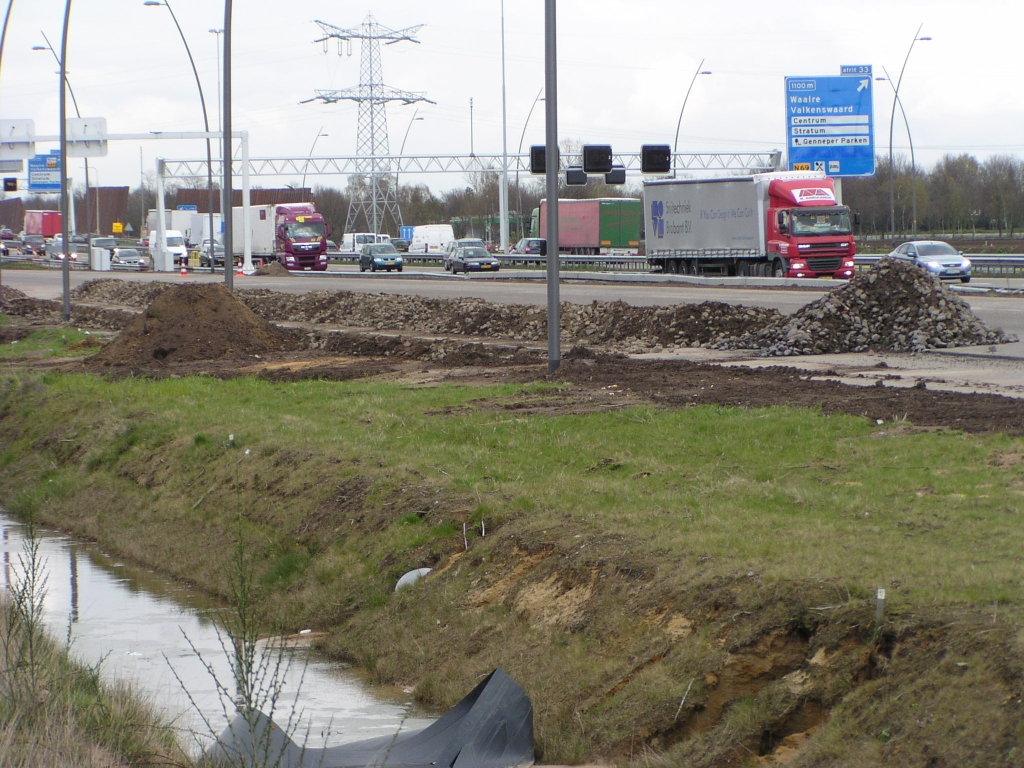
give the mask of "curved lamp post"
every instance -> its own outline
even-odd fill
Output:
[[[322,132],[324,126],[321,126],[312,144],[305,163],[300,187],[304,199],[305,197],[305,188],[306,172],[308,168],[309,159],[311,158],[317,142],[320,137],[328,137],[329,135]]]
[[[673,179],[676,175],[676,166],[675,166],[679,134],[683,115],[691,90],[696,80],[699,75],[709,75],[713,73],[709,70],[702,70],[705,59],[703,58],[695,71],[688,88],[679,114],[673,147]]]
[[[424,117],[418,117],[418,107],[414,112],[412,117],[408,125],[402,141],[399,153],[400,157],[404,155],[404,149],[413,123],[417,121],[423,121]],[[396,171],[395,178],[395,188],[396,200],[397,200],[399,188],[398,182],[399,172]]]
[[[519,159],[516,170],[515,180],[517,195],[517,204],[519,224],[519,231],[520,239],[524,237],[521,190],[519,182]],[[534,109],[539,101],[544,99],[541,95],[544,91],[543,86],[539,91],[532,104],[525,122],[518,147],[517,153],[517,157],[521,157],[522,146],[527,128]]]
[[[894,97],[890,120],[889,137],[889,159],[890,163],[889,174],[890,220],[890,234],[891,242],[895,242],[895,220],[894,187],[893,142],[893,134],[895,111],[898,101],[902,110],[902,104],[898,98],[903,75],[912,50],[917,41],[928,41],[933,39],[929,36],[921,36],[922,23],[917,30],[905,57],[898,79],[894,88]]]
[[[145,0],[144,6],[163,6],[167,8],[183,42],[195,79],[200,98],[204,122],[204,131],[209,134],[209,124],[204,94],[195,64],[186,39],[171,6],[167,0]],[[210,138],[206,138],[208,190],[209,229],[210,243],[210,262],[211,274],[215,272],[215,240],[212,180],[212,156]],[[228,260],[225,255],[225,271],[229,271],[227,264]]]
[[[884,78],[880,76],[875,78],[876,81],[885,81],[889,83],[894,93],[894,99],[899,105],[901,113],[903,117],[910,147],[911,163],[912,191],[912,235],[916,236],[917,209],[916,202],[916,167],[914,147],[908,120],[903,104],[896,93],[890,76],[883,65]],[[890,177],[892,174],[892,169],[890,169]],[[889,164],[892,165],[891,159]]]
[[[86,213],[85,218],[87,232],[90,226],[91,214],[91,202],[89,194],[90,186],[90,179],[88,159],[84,157],[84,165],[85,199]],[[60,65],[60,59],[44,32],[40,32],[46,44],[42,45],[32,46],[32,51],[40,51],[49,50],[54,57],[59,67]],[[75,110],[77,117],[81,118],[81,114],[77,101],[70,83],[65,76],[65,82]],[[97,209],[99,209],[99,190],[97,186]],[[97,234],[99,234],[99,228],[97,225]]]

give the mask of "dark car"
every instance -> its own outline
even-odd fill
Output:
[[[8,227],[4,226],[0,228],[0,240],[11,240],[15,239],[15,235],[13,231]]]
[[[519,254],[540,254],[544,240],[540,238],[521,238],[513,249],[512,253]]]
[[[451,270],[454,275],[459,272],[482,271],[495,272],[499,270],[501,264],[482,246],[456,248],[449,258]]]
[[[960,280],[963,284],[971,281],[971,262],[960,252],[944,241],[913,241],[903,244],[890,253],[889,257],[914,263],[933,276],[942,280]]]
[[[395,248],[399,253],[408,253],[409,249],[409,244],[408,240],[401,238],[393,237],[395,238],[390,238],[390,242]]]
[[[389,272],[393,270],[401,272],[403,268],[403,259],[393,245],[389,243],[375,243],[363,245],[359,260],[359,271],[364,272],[367,268],[372,272],[383,269]]]
[[[21,251],[23,255],[45,255],[47,243],[45,237],[41,235],[26,235],[22,238],[21,245]]]
[[[142,270],[148,268],[148,263],[138,249],[130,247],[115,247],[112,252],[111,257],[111,265]]]
[[[454,240],[448,243],[445,254],[443,258],[443,265],[445,270],[451,270],[452,258],[455,250],[459,248],[472,247],[485,247],[483,239],[478,238],[467,237]]]
[[[223,245],[219,243],[215,243],[213,247],[214,251],[213,261],[215,267],[222,267],[224,264],[225,251]],[[210,267],[210,252],[209,254],[210,245],[208,240],[204,241],[203,249],[200,254],[200,267]]]

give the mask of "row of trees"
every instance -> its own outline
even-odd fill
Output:
[[[875,177],[843,179],[843,201],[860,215],[860,235],[882,234],[890,232],[890,177],[893,185],[893,208],[897,236],[905,236],[913,232],[959,234],[983,230],[1011,237],[1024,228],[1024,161],[1008,155],[991,156],[983,162],[968,154],[946,155],[931,169],[913,168],[907,156],[877,157]],[[499,209],[500,171],[489,170],[466,175],[466,185],[436,194],[423,184],[403,183],[395,188],[404,224],[456,222],[457,234],[489,235],[495,240]],[[546,195],[543,179],[524,174],[510,176],[509,204],[512,240],[528,232],[531,212]],[[311,195],[335,233],[343,233],[351,201],[361,195],[368,181],[365,177],[351,176],[345,188],[315,187]],[[600,177],[591,177],[586,186],[560,187],[560,198],[640,197],[643,189],[639,181],[622,186],[607,186]],[[144,231],[143,212],[155,207],[155,189],[151,183],[130,190],[122,221],[131,224],[134,232]],[[28,196],[23,200],[25,209],[56,208],[54,196]],[[179,189],[204,188],[206,178],[183,181]],[[178,191],[172,187],[167,192],[166,205],[174,208]],[[382,229],[397,235],[397,222],[386,220]],[[85,209],[84,194],[77,190],[76,208]],[[354,230],[367,232],[371,224],[357,220]],[[476,222],[488,222],[485,233]]]
[[[880,234],[890,232],[890,210],[894,211],[896,234],[905,236],[915,231],[952,234],[972,233],[980,229],[1012,237],[1024,224],[1024,162],[1013,156],[997,155],[980,162],[969,154],[945,155],[931,170],[913,168],[908,157],[896,155],[891,164],[888,158],[876,158],[876,176],[843,180],[843,202],[861,215],[861,234]],[[890,178],[893,190],[893,205],[890,209]],[[916,227],[914,216],[916,202]]]

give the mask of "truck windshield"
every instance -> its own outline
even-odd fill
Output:
[[[324,226],[323,222],[293,222],[286,225],[286,236],[291,239],[308,238],[314,238],[318,239],[324,237]]]
[[[184,241],[182,237],[178,236],[170,236],[166,238],[166,245],[169,247],[179,247],[184,245]]]
[[[849,209],[843,208],[841,209],[792,209],[791,214],[793,236],[799,236],[849,235],[852,231],[850,221]]]

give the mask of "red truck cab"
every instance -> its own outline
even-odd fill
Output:
[[[328,265],[327,240],[331,233],[330,227],[325,223],[322,214],[317,212],[313,203],[278,204],[275,208],[275,222],[276,256],[278,261],[289,270],[308,270],[325,271]]]
[[[834,184],[831,178],[820,179],[772,180],[769,185],[766,228],[769,259],[776,257],[783,266],[783,277],[819,277],[852,278],[855,272],[854,258],[856,252],[850,208],[837,204]]]

